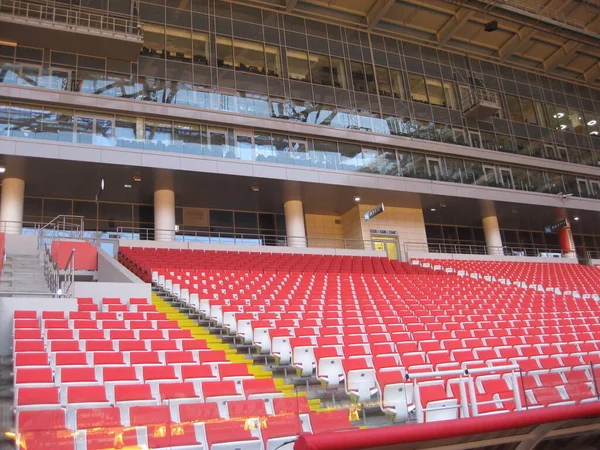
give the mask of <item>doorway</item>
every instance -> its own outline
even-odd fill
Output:
[[[373,241],[373,249],[377,251],[385,251],[387,256],[391,260],[399,260],[398,243],[397,237],[383,236],[376,235],[372,235],[371,237]]]
[[[433,180],[438,180],[438,181],[442,179],[442,174],[441,163],[439,158],[435,158],[427,157],[427,166],[429,178]]]
[[[75,142],[86,144],[110,146],[114,145],[114,137],[113,133],[114,127],[114,119],[106,117],[90,115],[78,115],[76,118]]]

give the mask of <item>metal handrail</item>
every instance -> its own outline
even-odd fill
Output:
[[[40,4],[27,2],[19,0],[0,0],[0,13],[7,13],[16,18],[23,18],[40,22],[49,22],[54,25],[59,24],[63,24],[72,28],[82,28],[88,31],[94,30],[107,33],[125,35],[129,37],[135,37],[142,40],[142,29],[139,21],[131,18],[124,18],[111,14],[102,14],[89,12],[85,10],[62,7],[58,7],[52,4]]]
[[[370,250],[374,249],[372,240],[318,237],[309,237],[262,234],[206,231],[190,230],[170,230],[134,227],[117,227],[117,238],[122,239],[151,240],[157,238],[165,240],[188,242],[196,242],[200,241],[212,243],[225,244],[272,246],[306,247],[313,248],[333,248],[359,250]]]
[[[476,244],[435,243],[427,242],[406,242],[404,245],[406,253],[417,251],[422,251],[428,253],[463,254],[478,255],[501,256],[541,257],[551,257],[572,258],[574,252],[567,252],[558,248],[530,246],[510,246],[508,245],[499,247]]]
[[[64,273],[64,279],[61,292],[68,297],[72,297],[75,279],[75,249],[72,249],[71,253],[67,261],[64,269],[67,273]]]

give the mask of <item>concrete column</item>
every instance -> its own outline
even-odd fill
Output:
[[[503,255],[503,251],[502,249],[503,245],[499,225],[494,203],[488,200],[482,200],[480,204],[481,210],[482,222],[488,255]]]
[[[0,231],[10,234],[20,234],[22,229],[24,202],[25,181],[20,178],[5,178],[2,183],[2,191],[0,205]]]
[[[154,192],[154,210],[155,240],[158,241],[173,241],[175,234],[175,194],[173,190],[169,189],[159,189]]]
[[[567,214],[566,210],[561,208],[557,210],[556,216],[558,221],[562,220],[566,220],[567,226],[563,228],[558,229],[557,232],[559,240],[560,247],[565,257],[572,258],[577,258],[575,244]]]
[[[302,200],[289,200],[284,203],[284,209],[286,224],[286,233],[288,246],[293,247],[307,247],[306,235],[303,208]]]

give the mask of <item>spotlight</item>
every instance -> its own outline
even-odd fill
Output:
[[[134,182],[141,182],[142,180],[142,179],[141,175],[135,174],[134,174],[132,178]]]
[[[591,121],[587,122],[587,125],[592,126],[596,125],[597,121],[595,120],[589,120]]]
[[[436,208],[431,208],[432,213],[433,212],[436,212]]]
[[[355,202],[359,202],[361,199],[361,197],[357,195],[355,197],[354,195],[354,200]]]
[[[575,216],[574,219],[575,221],[579,221],[580,218],[577,216]]]
[[[258,185],[253,185],[251,188],[252,191],[255,192],[259,192],[260,189]]]
[[[560,124],[560,129],[563,130],[567,128],[567,126],[563,124],[561,126]]]
[[[4,167],[0,167],[0,173],[4,173],[6,170],[6,168]]]
[[[484,31],[488,32],[492,32],[498,30],[498,22],[494,20],[484,24]]]
[[[125,183],[124,188],[130,188],[133,186],[130,184],[126,184]]]

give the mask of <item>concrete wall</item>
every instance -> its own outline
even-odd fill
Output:
[[[94,299],[94,302],[99,302],[102,298],[109,297],[118,297],[122,299],[127,299],[137,297],[151,298],[151,285],[143,282],[135,283],[111,282],[75,282],[74,287],[74,297],[90,297]]]
[[[359,209],[357,205],[349,210],[341,216],[342,224],[342,229],[344,238],[349,239],[363,239],[362,226],[362,220]]]
[[[119,240],[119,246],[124,247],[157,248],[192,249],[225,251],[267,253],[294,254],[338,255],[351,256],[385,256],[385,253],[372,250],[358,250],[346,249],[324,248],[296,248],[290,247],[256,246],[250,245],[246,246],[222,244],[192,243],[187,243],[173,242],[173,243],[149,241],[123,240]]]
[[[7,256],[20,255],[38,255],[38,235],[19,235],[7,234],[5,241],[5,251]]]
[[[457,254],[431,253],[420,251],[409,251],[408,255],[410,259],[434,259],[447,260],[468,261],[472,260],[481,261],[504,261],[508,262],[551,263],[573,264],[577,264],[578,260],[575,258],[554,258],[532,257],[507,256],[493,255],[477,255]]]
[[[39,312],[44,311],[77,311],[77,302],[75,298],[12,297],[0,297],[0,355],[7,355],[11,354],[14,310],[31,310]]]
[[[141,280],[107,253],[101,249],[98,250],[98,271],[97,278],[98,282],[137,283],[143,283]]]
[[[340,239],[344,238],[343,234],[340,216],[330,215],[305,214],[305,218],[306,234],[308,238],[323,238]],[[343,242],[339,244],[343,246]]]

